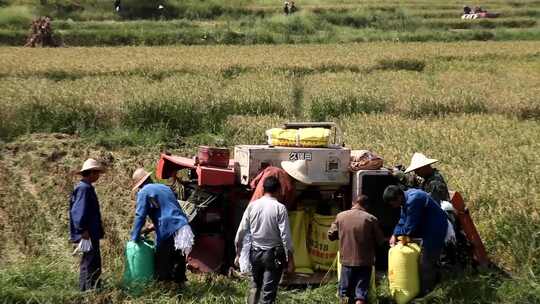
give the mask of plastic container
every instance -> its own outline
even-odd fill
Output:
[[[198,161],[200,165],[205,166],[211,166],[223,168],[227,168],[229,165],[230,153],[227,148],[220,148],[205,146],[199,146],[198,151]]]
[[[154,251],[155,251],[153,242],[149,240],[143,239],[138,242],[130,241],[126,242],[125,257],[124,286],[132,287],[152,281],[154,277]]]

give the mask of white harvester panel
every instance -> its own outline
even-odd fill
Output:
[[[281,161],[303,161],[305,165],[305,173],[309,180],[308,184],[315,185],[347,185],[350,181],[349,165],[350,161],[350,149],[346,148],[312,148],[290,147],[276,147],[265,145],[240,145],[235,147],[234,156],[237,178],[241,184],[248,185],[253,178],[257,176],[263,166],[269,165],[281,168]]]

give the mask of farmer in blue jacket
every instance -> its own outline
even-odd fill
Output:
[[[97,288],[101,285],[99,279],[101,272],[100,240],[104,235],[99,202],[94,188],[92,184],[98,180],[103,171],[103,169],[95,159],[89,159],[84,162],[82,169],[78,173],[83,177],[73,191],[70,200],[70,210],[69,214],[70,224],[70,240],[75,243],[79,243],[83,240],[90,240],[91,244],[91,248],[87,251],[83,252],[80,264],[80,275],[79,282],[81,291]]]
[[[131,235],[132,241],[139,241],[141,232],[148,232],[154,230],[156,235],[156,246],[155,261],[156,279],[162,281],[172,281],[182,284],[186,281],[186,258],[190,251],[193,244],[194,237],[190,227],[186,216],[182,210],[173,191],[168,186],[157,183],[153,183],[149,173],[142,168],[138,168],[133,175],[134,186],[133,191],[138,190],[136,202],[136,211],[133,229]],[[143,229],[147,216],[152,220],[153,227]]]
[[[395,208],[401,208],[401,212],[400,219],[394,230],[393,235],[390,240],[390,246],[395,245],[397,237],[401,236],[402,243],[406,244],[410,238],[422,238],[422,251],[420,265],[421,289],[422,293],[426,294],[433,289],[439,276],[437,264],[439,260],[445,241],[448,225],[447,217],[445,213],[441,208],[426,192],[416,189],[410,189],[406,191],[401,190],[398,186],[392,185],[386,188],[383,194],[383,200],[391,206]]]

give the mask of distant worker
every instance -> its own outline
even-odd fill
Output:
[[[289,4],[290,3],[286,1],[285,3],[284,1],[284,5],[283,10],[285,15],[289,15],[290,11]]]
[[[434,168],[430,165],[439,161],[435,159],[430,159],[421,153],[414,153],[409,166],[405,171],[405,173],[413,172],[422,179],[417,185],[410,185],[413,187],[417,187],[430,194],[433,199],[440,205],[442,201],[450,201],[447,184],[443,177],[437,169]]]
[[[386,188],[383,194],[383,201],[394,208],[401,208],[401,212],[400,219],[394,230],[393,234],[389,242],[392,247],[397,243],[398,236],[403,244],[409,243],[411,238],[418,238],[422,239],[422,248],[420,266],[421,294],[424,295],[430,292],[436,284],[440,276],[437,264],[444,246],[447,233],[448,223],[446,213],[441,208],[426,192],[416,189],[410,189],[406,191],[401,190],[399,186],[391,185]]]
[[[466,15],[471,14],[472,10],[469,6],[464,6],[463,9],[463,14]]]
[[[481,13],[485,13],[486,11],[480,7],[479,6],[475,6],[477,7],[474,7],[473,13],[477,14]]]
[[[84,242],[89,243],[86,248],[81,250],[82,256],[80,263],[80,273],[79,284],[81,292],[101,287],[100,278],[102,270],[102,265],[100,251],[100,241],[104,236],[104,232],[101,215],[99,202],[93,185],[100,177],[104,170],[102,166],[94,159],[87,159],[84,163],[79,173],[82,177],[80,181],[71,194],[70,203],[70,240],[79,244],[78,250]]]
[[[367,303],[372,267],[375,262],[375,255],[377,246],[382,245],[385,240],[382,232],[379,226],[377,218],[366,211],[364,206],[367,202],[367,196],[362,195],[354,201],[350,210],[339,213],[328,231],[328,239],[332,241],[340,239],[340,249],[341,275],[339,285],[339,295],[343,302],[348,297],[348,304],[363,304]]]
[[[116,12],[120,12],[121,8],[121,0],[115,0],[114,3],[114,8]]]
[[[142,168],[137,168],[133,174],[132,178],[134,184],[132,190],[138,191],[136,199],[136,211],[133,229],[131,235],[131,239],[136,242],[140,240],[140,234],[155,231],[156,237],[155,265],[156,277],[157,281],[173,281],[181,285],[187,280],[186,275],[186,258],[192,248],[194,236],[189,224],[186,216],[180,206],[173,191],[166,185],[158,183],[153,183],[149,173]],[[143,229],[147,216],[151,219],[153,226]]]
[[[254,304],[261,303],[266,304],[275,303],[279,283],[284,271],[294,272],[293,248],[287,208],[275,198],[280,190],[280,183],[276,177],[270,176],[264,180],[264,196],[248,205],[244,213],[236,235],[235,242],[237,255],[235,263],[238,263],[243,245],[244,236],[249,233],[252,237],[252,242],[250,256],[252,279],[251,286],[247,300],[247,304]]]
[[[290,2],[290,6],[289,10],[290,14],[293,14],[298,11],[298,8],[296,6],[294,1],[292,1]]]

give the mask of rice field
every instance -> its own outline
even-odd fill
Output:
[[[300,119],[322,120],[336,118],[353,113],[386,113],[415,118],[467,113],[504,115],[521,119],[540,119],[540,44],[536,42],[491,42],[487,43],[466,43],[396,44],[392,43],[329,45],[226,47],[218,46],[151,48],[77,48],[42,50],[11,48],[0,49],[0,87],[4,109],[1,114],[0,138],[7,138],[27,132],[43,131],[56,132],[78,132],[114,129],[128,126],[144,129],[166,127],[187,136],[203,131],[220,131],[229,115],[275,115]]]
[[[407,164],[412,154],[418,151],[441,160],[436,166],[443,172],[451,188],[462,192],[496,268],[478,272],[470,270],[462,274],[446,274],[444,282],[429,296],[414,303],[540,303],[540,69],[540,2],[536,0],[513,1],[487,0],[480,4],[487,10],[501,13],[500,19],[464,20],[459,18],[464,3],[459,1],[296,0],[301,12],[291,16],[282,16],[280,3],[268,0],[243,0],[167,1],[169,16],[133,20],[113,13],[110,0],[86,0],[75,3],[51,0],[44,6],[29,0],[0,1],[0,59],[0,303],[243,303],[249,285],[246,279],[230,280],[222,277],[190,275],[187,288],[180,290],[157,284],[149,286],[137,296],[120,288],[123,269],[123,247],[133,220],[134,206],[129,189],[129,178],[134,166],[142,165],[152,171],[162,150],[191,157],[199,145],[228,146],[264,143],[264,131],[288,121],[336,121],[342,128],[346,145],[355,149],[369,149],[384,157],[386,165]],[[102,244],[105,286],[101,293],[77,293],[77,262],[67,241],[67,197],[77,179],[73,171],[89,156],[106,162],[109,170],[97,184],[107,237]],[[17,47],[24,41],[31,17],[46,14],[55,17],[53,25],[69,48],[31,49]],[[336,284],[332,283],[318,288],[280,290],[279,303],[336,303]],[[385,279],[378,286],[379,303],[391,303]],[[81,47],[119,45],[124,47]]]

